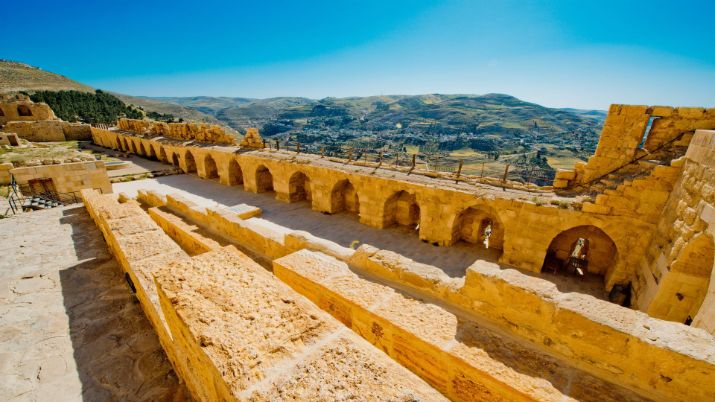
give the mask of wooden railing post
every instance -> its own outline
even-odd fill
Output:
[[[460,179],[461,172],[463,165],[463,160],[460,160],[459,163],[458,168],[456,174],[455,183],[456,185],[459,181],[459,177]]]

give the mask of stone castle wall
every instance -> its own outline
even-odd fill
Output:
[[[610,108],[600,138],[596,151],[587,163],[577,163],[573,171],[558,172],[554,182],[555,187],[563,188],[578,184],[586,183],[623,166],[645,152],[651,152],[683,133],[691,132],[697,129],[715,129],[715,109],[655,106],[641,106],[613,104]],[[646,132],[650,121],[650,130]]]
[[[230,145],[236,143],[236,138],[217,125],[192,123],[169,123],[147,120],[140,120],[123,118],[118,121],[118,127],[122,130],[129,131],[140,135],[155,136],[160,136],[177,140],[188,141],[195,141]]]
[[[715,204],[715,131],[697,130],[685,157],[682,176],[678,180],[659,221],[654,239],[646,253],[636,284],[642,289],[637,293],[641,295],[640,303],[653,317],[682,322],[692,319],[692,325],[704,328],[715,335],[715,281],[712,277],[714,268]]]

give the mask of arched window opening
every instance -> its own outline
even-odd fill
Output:
[[[359,215],[359,197],[357,191],[349,180],[345,179],[335,184],[331,193],[331,209],[333,213],[336,213],[344,211],[352,214]]]
[[[300,172],[295,172],[291,177],[289,181],[289,193],[290,201],[294,202],[303,200],[310,201],[312,200],[310,180],[304,173]]]
[[[238,162],[234,159],[232,159],[229,164],[228,173],[228,179],[229,185],[243,185],[244,181],[243,180],[243,175],[242,170]]]
[[[597,227],[589,225],[585,225],[569,229],[558,234],[550,243],[543,266],[541,271],[551,271],[557,274],[570,275],[582,279],[587,276],[598,276],[602,278],[608,275],[615,265],[617,258],[617,249],[614,242],[607,234]]]
[[[193,173],[197,172],[196,163],[192,153],[188,150],[185,155],[185,167],[186,165],[185,172],[188,173]]]
[[[270,172],[267,167],[262,165],[257,168],[255,176],[256,180],[256,184],[257,192],[261,193],[264,192],[270,192],[274,191],[273,184],[273,178]]]
[[[218,179],[218,168],[216,163],[210,154],[207,154],[204,160],[204,168],[205,178],[210,179]]]
[[[24,117],[28,117],[33,116],[31,109],[26,105],[18,105],[17,108],[18,115]]]
[[[395,225],[400,226],[407,227],[415,230],[419,230],[420,216],[420,208],[416,200],[416,196],[405,191],[399,191],[386,200],[384,212],[384,226],[387,227]]]

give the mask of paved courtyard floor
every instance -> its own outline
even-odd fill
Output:
[[[213,206],[218,205],[231,206],[243,203],[261,208],[263,212],[262,218],[294,230],[303,230],[346,247],[366,243],[382,249],[394,251],[416,261],[438,267],[451,277],[464,277],[467,268],[479,259],[496,262],[499,255],[493,250],[488,250],[476,245],[461,242],[449,247],[439,247],[420,241],[416,232],[408,229],[399,228],[377,229],[359,223],[356,216],[346,213],[327,215],[311,210],[309,202],[286,203],[275,199],[275,193],[263,193],[257,194],[245,191],[242,186],[225,186],[213,180],[202,179],[194,175],[181,174],[113,184],[114,193],[122,192],[131,197],[135,197],[139,189],[153,190],[163,194],[178,193],[202,206]],[[588,277],[582,282],[573,277],[559,275],[524,272],[553,282],[562,292],[577,292],[586,293],[602,299],[606,298],[601,277]]]
[[[102,236],[81,204],[49,210],[27,213],[0,220],[0,359],[0,401],[180,401],[188,399],[186,391],[179,383],[150,325],[124,280],[120,269],[108,251]]]

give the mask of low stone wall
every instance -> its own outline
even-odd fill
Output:
[[[281,227],[274,230],[256,225],[256,218],[244,220],[227,212],[222,213],[210,208],[201,208],[182,197],[166,195],[169,208],[218,235],[222,235],[238,246],[251,251],[264,261],[271,261],[302,249],[325,252],[369,276],[422,296],[435,299],[480,318],[531,342],[538,347],[564,359],[584,371],[661,400],[677,400],[687,394],[696,399],[707,399],[715,395],[715,385],[693,389],[689,383],[709,383],[707,379],[715,371],[715,339],[702,330],[652,318],[641,312],[625,308],[582,294],[561,292],[550,282],[479,260],[468,269],[466,279],[451,278],[435,267],[418,263],[396,253],[363,245],[356,251],[341,247],[331,242]],[[141,192],[139,199],[160,204],[162,197],[151,192]]]
[[[99,161],[92,162],[82,162],[51,165],[46,165],[31,167],[20,167],[11,169],[9,172],[15,176],[16,181],[21,188],[29,186],[31,180],[42,179],[52,179],[51,185],[57,193],[72,193],[77,192],[83,189],[99,189],[103,193],[112,193],[112,187],[103,162]]]
[[[302,250],[274,261],[273,268],[275,275],[393,358],[419,375],[454,401],[495,400],[521,401],[526,400],[551,401],[576,400],[641,400],[639,396],[606,380],[596,378],[532,346],[527,345],[477,322],[471,317],[411,296],[379,283],[364,279],[350,270],[346,264],[321,253]]]
[[[4,125],[3,130],[9,132],[16,133],[19,137],[32,142],[53,142],[77,140],[87,141],[92,139],[91,126],[87,124],[77,123],[71,123],[59,120],[43,120],[41,121],[11,121]]]
[[[102,195],[92,190],[84,190],[82,194],[88,211],[101,230],[112,253],[133,283],[141,305],[158,334],[161,343],[178,374],[186,383],[194,398],[201,401],[230,400],[308,400],[349,398],[402,400],[408,398],[430,401],[442,401],[446,399],[413,374],[376,350],[359,337],[343,328],[339,323],[273,277],[249,258],[231,247],[207,252],[191,258],[156,225],[136,202],[130,200],[121,204],[111,195]]]

